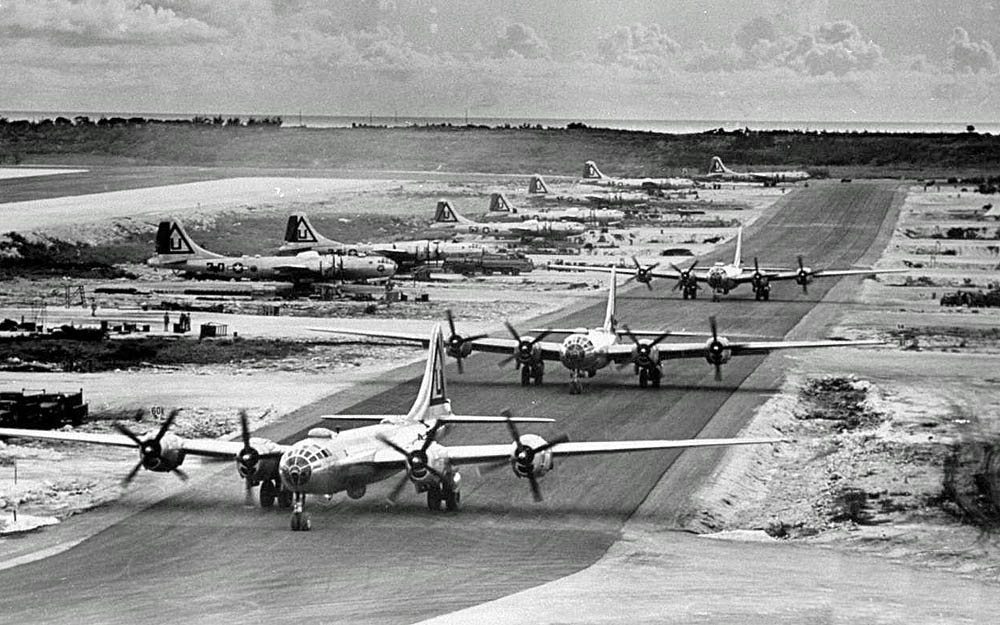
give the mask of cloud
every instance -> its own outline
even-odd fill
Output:
[[[954,71],[960,73],[975,73],[981,71],[995,73],[998,69],[998,62],[996,54],[991,44],[986,41],[972,42],[967,31],[960,27],[956,27],[953,32],[948,44],[946,55],[948,62]]]
[[[671,57],[680,50],[679,44],[662,31],[658,24],[645,25],[637,23],[630,26],[618,26],[597,40],[597,60],[605,64],[616,64],[641,70],[655,70],[663,68]]]
[[[717,51],[702,44],[701,50],[696,50],[687,66],[691,71],[735,71],[774,68],[788,68],[798,73],[816,76],[826,75],[843,76],[853,71],[871,70],[884,59],[881,46],[864,38],[858,28],[849,21],[829,22],[807,32],[786,34],[780,34],[781,29],[769,18],[758,17],[743,25],[735,34],[733,44]]]
[[[8,0],[0,4],[0,37],[12,39],[40,39],[71,47],[96,46],[125,43],[143,46],[172,46],[217,40],[225,36],[226,32],[193,18],[182,17],[169,8],[157,7],[134,0],[84,0],[80,2],[65,0]]]
[[[497,58],[516,57],[534,59],[549,58],[551,53],[547,42],[530,27],[522,23],[507,23],[493,45],[493,56]]]

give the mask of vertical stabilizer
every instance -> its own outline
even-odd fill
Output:
[[[312,247],[343,246],[342,243],[332,240],[318,233],[311,223],[307,215],[302,213],[295,213],[290,215],[287,221],[284,239],[285,244],[305,249]]]
[[[714,174],[731,173],[729,169],[724,165],[720,157],[714,155],[711,159],[710,166],[708,172],[710,174]]]
[[[434,219],[434,223],[459,224],[470,224],[474,222],[458,214],[449,201],[443,199],[438,201]]]
[[[613,266],[610,274],[609,291],[605,318],[603,325],[604,330],[612,333],[616,332],[617,319],[616,318],[616,290],[617,284],[616,275],[616,271]]]
[[[490,199],[489,212],[503,212],[513,214],[518,213],[517,209],[512,206],[509,201],[503,193],[492,193]]]
[[[451,414],[450,402],[447,397],[444,367],[444,359],[445,351],[442,328],[440,324],[435,324],[430,337],[426,364],[422,382],[415,401],[406,417],[408,421],[426,421],[435,419],[441,416]]]
[[[187,234],[180,222],[174,220],[160,221],[155,241],[156,259],[162,263],[179,262],[189,260],[215,258],[221,258],[221,255],[206,250],[195,243]]]
[[[742,226],[740,226],[737,231],[736,247],[734,257],[733,265],[738,268],[742,266]]]
[[[594,161],[586,161],[584,167],[583,178],[592,180],[605,178],[604,177]]]
[[[546,194],[550,192],[543,178],[539,174],[534,174],[531,179],[528,190],[528,194]]]

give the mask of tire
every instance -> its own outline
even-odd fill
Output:
[[[269,479],[266,479],[261,482],[259,492],[259,501],[262,509],[269,509],[273,508],[276,498],[278,494],[275,487],[274,482]]]
[[[650,369],[650,383],[653,388],[659,388],[661,384],[662,372],[658,369]]]
[[[531,368],[528,366],[521,366],[521,382],[522,386],[528,386],[531,381]]]
[[[449,488],[442,493],[446,511],[453,512],[459,509],[461,495],[460,491],[456,491]]]
[[[542,385],[543,381],[543,371],[539,370],[533,377],[534,377],[534,383],[537,387],[538,386]]]
[[[427,490],[427,503],[429,511],[437,512],[441,510],[442,494],[439,488],[433,487]]]
[[[649,371],[645,368],[641,368],[639,374],[639,379],[638,383],[640,388],[646,388],[648,385]]]
[[[277,492],[277,500],[279,508],[284,509],[291,508],[292,504],[293,496],[293,492],[286,490],[282,489]]]

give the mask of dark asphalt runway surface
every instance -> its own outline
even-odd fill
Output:
[[[507,468],[479,476],[472,470],[463,470],[463,510],[454,514],[429,513],[423,500],[408,489],[395,507],[383,499],[396,480],[373,486],[363,500],[308,501],[314,531],[291,533],[287,513],[244,508],[240,483],[231,464],[219,468],[214,480],[197,480],[181,493],[134,514],[60,555],[0,572],[0,622],[92,623],[181,622],[267,622],[410,623],[503,596],[576,572],[600,558],[679,454],[648,453],[564,460],[541,481],[545,502],[533,504],[526,480],[517,480]],[[639,390],[631,369],[607,368],[588,381],[583,395],[567,394],[568,373],[557,363],[548,363],[545,386],[522,389],[512,365],[500,371],[496,356],[481,354],[468,359],[463,377],[449,365],[449,390],[456,413],[493,414],[507,407],[517,415],[554,416],[557,424],[521,429],[551,437],[563,431],[573,440],[695,437],[731,396],[744,403],[746,420],[772,389],[740,389],[740,383],[764,361],[762,357],[733,358],[718,384],[704,359],[667,363],[661,390]],[[790,194],[745,232],[744,255],[751,262],[756,254],[763,265],[792,265],[800,252],[812,266],[847,267],[867,252],[899,193],[893,183],[820,183]],[[619,319],[634,329],[681,328],[707,332],[709,315],[717,314],[721,331],[783,338],[837,281],[819,279],[804,296],[796,284],[775,284],[771,303],[757,302],[745,285],[721,302],[682,300],[667,281],[654,282],[653,292],[641,287],[620,294]],[[362,413],[406,412],[416,393],[421,364],[400,369],[298,411],[256,434],[281,439],[296,438],[316,423],[315,415],[339,411]],[[592,306],[535,320],[531,325],[594,326],[603,320],[604,297],[596,293]],[[455,430],[442,443],[507,441],[505,428],[493,425]],[[732,258],[731,243],[720,248],[709,260]],[[145,475],[135,483],[171,478],[164,475]],[[824,337],[823,328],[813,328],[810,337]]]

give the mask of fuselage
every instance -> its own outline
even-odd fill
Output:
[[[150,265],[166,268],[190,277],[231,280],[317,280],[340,279],[355,280],[391,277],[397,268],[394,262],[382,256],[341,256],[323,255],[313,252],[305,252],[294,256],[259,256],[217,257],[198,259],[173,260],[168,258],[154,257],[148,261]]]
[[[602,328],[582,329],[566,337],[563,341],[560,348],[560,361],[568,369],[572,371],[595,371],[609,365],[608,347],[617,343],[618,339],[617,335]]]
[[[715,291],[721,291],[728,292],[736,286],[736,280],[743,275],[744,271],[741,267],[731,264],[717,263],[707,270],[706,277],[706,283]]]

